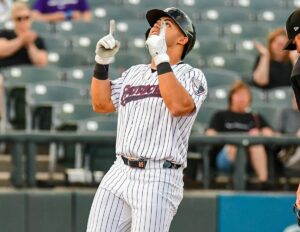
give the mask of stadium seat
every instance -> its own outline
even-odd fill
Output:
[[[275,126],[275,118],[274,116],[276,115],[278,108],[276,107],[264,104],[259,104],[257,105],[253,105],[252,108],[252,112],[254,113],[258,113],[262,115],[263,117],[272,128],[276,127]]]
[[[259,89],[261,88],[251,87],[252,97],[252,104],[254,105],[267,104],[267,95],[265,91],[266,90]]]
[[[91,9],[94,9],[96,7],[100,7],[104,5],[116,5],[121,6],[123,4],[123,0],[89,0],[89,3],[91,7]]]
[[[28,85],[26,87],[26,109],[27,109],[26,113],[27,123],[26,125],[27,129],[44,129],[49,130],[51,127],[51,123],[52,121],[51,116],[52,106],[57,103],[68,102],[72,103],[75,102],[77,103],[86,101],[88,89],[84,88],[73,85],[70,83],[62,83],[58,84],[48,83],[42,83],[44,84]]]
[[[2,71],[2,73],[5,79],[4,83],[5,89],[5,93],[7,108],[7,118],[12,125],[16,129],[25,129],[25,95],[26,85],[31,84],[47,82],[61,82],[61,75],[60,70],[54,67],[45,67],[41,68],[30,66],[18,66],[14,67],[8,68]]]
[[[111,132],[116,133],[117,129],[117,119],[115,114],[109,114],[105,115],[100,115],[92,119],[81,120],[78,125],[80,127],[78,128],[80,131],[95,132]]]
[[[220,105],[209,102],[205,102],[201,107],[201,108],[198,114],[197,115],[196,122],[200,123],[205,129],[207,129],[211,120],[212,116],[218,111],[226,108],[226,105]]]
[[[298,0],[284,0],[283,3],[284,1],[284,5],[285,3],[287,7],[292,11],[293,9],[300,8],[300,1]]]
[[[224,27],[224,35],[231,38],[254,39],[252,38],[266,37],[271,30],[273,29],[271,25],[267,23],[245,22],[235,22],[237,23],[226,24]]]
[[[115,61],[111,64],[111,67],[113,67],[121,72],[122,72],[129,68],[133,65],[142,64],[146,64],[150,63],[150,61],[145,55],[145,54],[129,51],[127,52],[121,52],[115,57]]]
[[[116,36],[120,36],[129,39],[136,36],[143,37],[145,36],[145,33],[150,26],[146,20],[141,20],[133,19],[131,20],[120,20],[116,22]]]
[[[213,104],[219,106],[227,107],[228,103],[228,98],[227,100],[229,89],[230,91],[231,86],[229,85],[223,85],[225,86],[221,86],[211,87],[208,92],[208,97],[206,101],[210,104]]]
[[[221,53],[229,53],[233,51],[234,49],[234,45],[233,41],[227,38],[219,38],[211,36],[207,36],[209,37],[201,37],[196,41],[198,42],[195,47],[194,45],[194,50],[198,53],[203,57],[207,57],[207,56],[216,54]]]
[[[257,50],[254,43],[256,41],[260,43],[265,44],[266,42],[266,38],[264,37],[262,38],[244,39],[236,39],[235,41],[235,45],[236,53],[249,54],[247,55],[255,56],[255,58],[258,54]]]
[[[67,39],[62,36],[55,34],[55,35],[44,37],[43,38],[45,42],[46,46],[48,52],[63,51],[65,51],[71,47],[70,42],[71,41]]]
[[[202,56],[195,50],[194,52],[193,50],[184,58],[183,62],[188,64],[194,67],[195,68],[201,68],[205,66],[205,62],[204,57],[200,57]]]
[[[57,52],[52,52],[48,53],[48,61],[50,65],[54,65],[61,68],[65,68],[76,67],[85,66],[92,62],[93,58],[94,60],[94,55],[92,58],[91,55],[87,53],[89,52],[77,51],[55,51]]]
[[[268,105],[271,105],[276,106],[280,108],[290,106],[291,104],[292,89],[289,87],[282,87],[273,89],[267,91],[267,97]]]
[[[208,57],[207,62],[207,63],[209,67],[218,68],[223,68],[234,71],[238,73],[243,77],[243,76],[251,74],[254,62],[254,57],[246,54],[219,54],[221,55],[216,55]]]
[[[105,5],[101,5],[99,6],[94,8],[93,11],[94,18],[101,19],[103,23],[109,25],[109,20],[112,19],[116,20],[116,22],[120,21],[121,20],[133,19],[137,19],[140,17],[141,9],[138,5],[133,5],[125,7],[119,8],[122,6]]]
[[[93,110],[90,102],[82,103],[71,103],[65,102],[61,104],[56,104],[53,106],[52,115],[52,125],[54,130],[66,126],[74,126],[77,128],[80,121],[83,120],[90,118],[96,117],[98,115]]]
[[[291,13],[291,10],[289,9],[283,9],[279,8],[279,9],[270,8],[265,10],[257,12],[257,18],[258,22],[266,22],[271,24],[275,26],[273,27],[279,27],[277,26],[285,27],[285,23],[288,17]]]
[[[242,7],[251,9],[254,12],[260,10],[266,10],[272,8],[279,8],[277,9],[284,7],[284,3],[280,0],[234,0],[233,3],[234,6]]]
[[[73,36],[72,39],[72,47],[73,51],[77,51],[78,52],[82,51],[91,55],[92,56],[94,56],[95,52],[96,45],[98,41],[101,37],[101,35],[97,34],[89,34],[91,35]]]
[[[222,24],[238,22],[246,22],[250,21],[253,17],[251,11],[247,9],[242,8],[238,9],[230,7],[216,8],[218,7],[214,8],[209,8],[201,12],[201,19],[207,21],[212,21],[217,22]]]
[[[231,5],[230,1],[224,0],[203,0],[199,1],[195,0],[178,0],[178,4],[180,9],[182,8],[180,7],[188,7],[196,9],[200,9],[220,7],[227,6]]]
[[[207,85],[209,89],[212,87],[222,86],[227,85],[232,85],[233,82],[241,79],[238,73],[228,70],[224,69],[206,68],[202,69],[207,81]]]
[[[51,35],[50,34],[55,32],[55,28],[54,25],[46,22],[37,21],[33,21],[32,24],[32,30],[36,32],[40,35],[42,34],[43,35],[43,34],[47,35]],[[44,38],[47,36],[45,36],[41,36]]]
[[[214,22],[198,22],[194,24],[197,35],[197,38],[200,39],[201,37],[205,37],[209,36],[214,37],[212,36],[219,37],[221,34],[221,27],[218,23]]]
[[[56,30],[57,34],[62,35],[69,39],[70,39],[74,36],[90,36],[91,34],[102,35],[104,36],[106,33],[105,29],[109,26],[109,21],[101,20],[98,19],[90,22],[76,21],[66,21],[59,23],[56,24]]]
[[[171,6],[174,5],[174,1],[172,0],[167,0],[163,1],[159,0],[150,0],[152,1],[146,0],[123,0],[124,4],[125,7],[130,6],[137,6],[141,7],[145,9],[158,8],[163,9]]]

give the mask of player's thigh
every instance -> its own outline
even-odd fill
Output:
[[[88,222],[87,228],[87,232],[129,232],[131,228],[131,210],[124,200],[117,197],[109,191],[103,188],[99,187],[94,198],[90,212]]]

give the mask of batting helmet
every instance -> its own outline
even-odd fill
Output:
[[[153,9],[149,10],[146,14],[146,17],[151,27],[162,17],[168,17],[172,18],[184,34],[187,38],[188,36],[188,41],[184,48],[183,53],[181,58],[184,59],[184,58],[192,49],[195,43],[196,37],[196,33],[195,28],[191,20],[186,13],[174,7],[169,7],[171,8],[167,8],[164,10],[157,9]],[[147,38],[150,31],[150,29],[148,29],[146,33],[146,38]]]

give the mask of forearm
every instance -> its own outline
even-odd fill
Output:
[[[41,50],[37,48],[35,44],[31,44],[27,46],[29,57],[31,61],[34,65],[40,66],[44,66],[47,65],[48,61],[47,56],[47,52],[45,50]]]
[[[195,106],[194,102],[192,98],[187,91],[180,83],[175,76],[173,72],[168,72],[158,76],[159,86],[160,92],[163,99],[167,107],[173,116],[182,116],[187,115],[192,112],[195,108]]]
[[[92,19],[92,15],[91,11],[86,11],[84,12],[83,12],[81,17],[82,21],[86,22],[90,22]]]
[[[11,40],[1,39],[0,42],[0,58],[5,58],[5,57],[13,55],[16,52],[23,46],[23,42],[21,38],[17,37],[17,38]]]
[[[59,12],[43,14],[37,11],[34,11],[32,14],[34,20],[48,22],[59,22],[65,20],[65,14],[63,12]]]
[[[92,78],[91,89],[91,96],[93,109],[95,112],[102,113],[108,113],[115,112],[116,110],[111,99],[111,92],[110,81],[108,80],[99,80],[94,77]]]
[[[266,86],[269,82],[269,65],[270,61],[269,56],[265,56],[267,55],[263,56],[262,56],[256,69],[253,74],[253,79],[256,84],[260,86]]]

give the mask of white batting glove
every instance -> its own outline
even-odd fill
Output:
[[[170,61],[169,57],[166,52],[167,52],[167,48],[166,41],[165,37],[166,25],[164,21],[162,21],[159,35],[151,35],[147,38],[146,43],[147,46],[150,54],[154,60],[155,64],[158,65],[161,63]]]
[[[101,38],[97,43],[95,53],[96,53],[95,57],[95,61],[99,64],[104,64],[104,65],[112,63],[114,61],[114,57],[118,51],[120,47],[120,43],[114,38],[113,34],[115,30],[115,24],[114,20],[111,20],[110,23],[110,29],[109,34]]]

